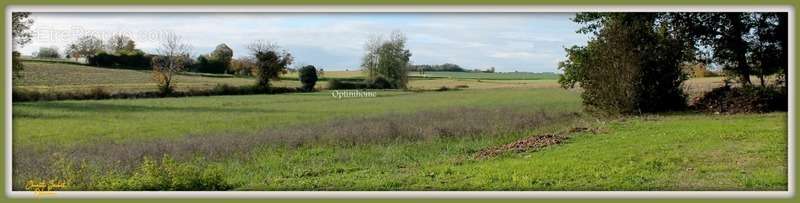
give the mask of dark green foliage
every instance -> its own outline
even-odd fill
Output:
[[[317,69],[312,65],[302,66],[298,71],[299,77],[299,79],[302,84],[302,89],[305,91],[313,91],[316,83],[318,79]]]
[[[383,77],[379,76],[367,81],[369,86],[374,89],[399,89],[403,87],[398,86],[399,84],[395,82],[390,81]]]
[[[294,57],[288,52],[284,50],[280,50],[280,46],[263,41],[257,41],[249,46],[250,49],[255,59],[255,73],[257,81],[256,85],[264,90],[270,90],[270,80],[278,80],[280,75],[286,73],[288,66],[294,62]]]
[[[14,78],[18,78],[22,76],[22,72],[24,68],[24,66],[21,59],[20,60],[21,55],[22,54],[16,51],[13,51],[12,54],[12,74]]]
[[[210,73],[227,73],[231,65],[233,51],[225,44],[220,44],[213,52],[207,55],[201,55],[197,57],[196,62],[188,69],[193,72]]]
[[[197,57],[196,61],[190,69],[192,72],[211,73],[217,74],[226,73],[227,67],[224,62],[215,58],[202,55]]]
[[[466,72],[467,70],[463,68],[456,64],[446,63],[445,64],[437,65],[429,65],[425,64],[421,65],[411,65],[409,69],[409,71],[430,71],[451,72]]]
[[[56,59],[61,57],[61,55],[60,55],[57,47],[40,47],[40,49],[34,54],[36,58],[56,58]]]
[[[788,100],[787,93],[785,88],[778,88],[770,86],[751,86],[737,87],[723,86],[712,90],[703,95],[693,106],[696,110],[714,113],[761,113],[777,111],[787,111]]]
[[[373,80],[364,80],[342,79],[332,79],[328,80],[328,89],[334,90],[355,89],[399,89],[395,84],[382,77],[377,77]]]
[[[328,80],[328,89],[334,90],[351,89],[368,89],[369,85],[364,81],[359,80],[353,81],[355,80],[337,79],[332,79]]]
[[[559,80],[563,88],[569,88],[577,84],[584,89],[582,93],[583,101],[589,111],[606,114],[636,114],[668,111],[682,109],[687,104],[680,85],[686,78],[680,67],[684,59],[681,42],[670,35],[656,22],[657,14],[649,13],[606,13],[602,15],[578,14],[575,22],[588,24],[578,32],[594,33],[595,37],[584,47],[574,47],[567,49],[568,60],[560,63],[559,68],[565,72]]]
[[[88,63],[91,65],[100,67],[121,68],[141,70],[146,70],[150,69],[151,63],[153,58],[151,55],[147,55],[143,52],[139,50],[134,50],[136,51],[124,52],[110,53],[103,51],[99,52],[92,56],[88,57]]]
[[[694,60],[713,62],[721,66],[729,75],[745,85],[751,85],[750,75],[755,75],[761,78],[778,73],[778,83],[785,82],[788,65],[788,13],[764,12],[760,13],[740,12],[706,12],[704,13],[667,13],[661,14],[661,20],[669,25],[670,31],[681,39],[686,47],[694,52]],[[761,86],[767,86],[763,82]]]

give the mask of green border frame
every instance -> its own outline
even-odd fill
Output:
[[[663,0],[642,2],[641,0],[512,0],[384,0],[377,1],[372,0],[271,0],[267,1],[247,0],[228,0],[224,1],[204,0],[121,0],[112,2],[101,0],[73,0],[69,1],[57,0],[2,0],[3,18],[9,5],[121,5],[214,5],[567,5],[655,5],[787,5],[791,6],[795,13],[794,21],[795,29],[794,53],[793,57],[797,59],[800,55],[798,49],[800,44],[797,37],[800,18],[797,11],[800,1],[792,0],[762,0],[758,2],[743,0]],[[228,202],[245,202],[264,201],[275,202],[279,201],[302,202],[376,202],[404,202],[408,201],[421,202],[486,202],[490,201],[517,202],[545,201],[550,202],[576,202],[588,200],[577,196],[576,199],[503,199],[499,200],[491,199],[379,199],[331,199],[327,200],[317,199],[244,199],[224,200]],[[800,200],[796,184],[793,198],[787,199],[646,199],[649,202],[680,202],[684,203],[701,202],[799,202]],[[106,202],[110,199],[9,199],[5,192],[5,160],[0,169],[0,183],[2,183],[2,202],[33,202],[44,201],[51,202],[55,201],[64,202]],[[224,199],[172,199],[114,199],[113,201],[122,203],[146,201],[151,202],[217,202]],[[592,201],[599,202],[638,202],[645,199],[600,199]],[[5,50],[5,29],[0,35],[2,49],[0,59],[5,66],[6,55]],[[3,125],[1,129],[5,133],[5,114],[7,110],[4,104],[0,112]],[[0,82],[3,86],[0,91],[5,100],[5,77],[1,77]],[[5,158],[5,137],[0,144],[1,152]],[[4,19],[0,24],[4,30],[6,23]],[[793,76],[800,78],[796,68]],[[795,174],[795,184],[799,175]],[[789,112],[796,116],[798,112]],[[795,85],[794,94],[798,92]],[[799,143],[796,139],[794,147]],[[793,104],[797,107],[798,101]],[[798,61],[794,61],[797,67]]]

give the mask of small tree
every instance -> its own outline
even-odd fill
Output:
[[[406,38],[401,32],[395,31],[390,36],[390,40],[384,40],[379,36],[373,37],[367,42],[365,47],[367,51],[362,62],[362,66],[367,73],[368,81],[372,82],[380,80],[387,80],[392,88],[405,88],[408,81],[408,68],[411,54],[409,50],[405,48]]]
[[[78,40],[67,46],[66,51],[71,57],[76,59],[81,58],[87,58],[93,56],[97,53],[103,50],[103,42],[99,38],[92,36],[82,36]]]
[[[304,85],[302,87],[304,91],[313,91],[316,83],[318,79],[317,70],[313,65],[302,66],[298,71],[299,78],[300,82]]]
[[[131,38],[127,36],[119,34],[120,35],[114,35],[107,41],[106,46],[107,50],[112,53],[118,53],[127,51],[128,52],[133,51],[135,44]]]
[[[152,58],[153,76],[157,83],[160,92],[165,95],[169,94],[173,92],[173,76],[177,73],[182,71],[189,65],[191,60],[189,54],[192,48],[187,43],[183,42],[179,36],[175,35],[170,35],[165,37],[156,51],[158,55]]]
[[[224,43],[219,45],[215,48],[215,49],[209,56],[209,58],[212,58],[220,66],[219,68],[223,70],[220,72],[227,72],[230,68],[230,66],[233,54],[233,50],[225,44]]]
[[[292,55],[285,50],[278,50],[281,48],[275,44],[264,41],[256,41],[248,46],[256,60],[255,74],[257,78],[257,87],[261,88],[267,92],[270,88],[270,80],[278,80],[280,75],[285,73],[289,65],[292,65],[294,59]]]

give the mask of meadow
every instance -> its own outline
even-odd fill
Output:
[[[267,95],[31,102],[12,103],[13,190],[24,190],[26,181],[66,181],[68,190],[376,190],[765,190],[787,190],[787,113],[718,115],[687,112],[608,119],[592,117],[583,112],[579,91],[562,89],[552,80],[525,75],[492,79],[483,73],[472,76],[412,78],[411,88],[430,89],[461,86],[455,91],[429,91],[374,90],[378,97],[335,99],[327,89],[319,92]],[[147,71],[140,71],[29,63],[25,71],[50,73],[22,79],[22,87],[40,85],[58,89],[64,86],[130,84],[139,87],[149,86]],[[181,76],[188,85],[249,84],[252,78],[214,77],[187,74]],[[337,73],[330,70],[329,77],[359,77],[353,71]],[[689,85],[702,87],[717,85],[716,79]],[[105,77],[92,74],[114,70]],[[59,75],[53,72],[60,68],[69,69]],[[95,81],[81,80],[87,75],[92,75]]]

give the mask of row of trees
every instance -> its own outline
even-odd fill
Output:
[[[563,87],[568,88],[578,85],[585,90],[582,94],[583,100],[589,109],[601,112],[629,114],[668,111],[683,108],[686,104],[686,97],[681,88],[682,83],[686,78],[680,67],[686,64],[699,62],[720,64],[725,72],[745,86],[752,85],[750,78],[752,74],[761,77],[763,87],[766,76],[778,74],[776,83],[784,85],[788,67],[787,48],[787,13],[579,13],[572,21],[585,25],[577,31],[593,36],[586,46],[575,46],[566,49],[568,60],[559,63],[559,68],[564,72],[559,81]]]
[[[148,67],[153,69],[153,77],[158,83],[159,90],[165,95],[174,92],[174,76],[180,72],[189,70],[218,73],[230,71],[237,74],[251,74],[257,77],[256,87],[261,90],[270,91],[270,80],[277,80],[281,74],[286,74],[294,60],[294,56],[276,44],[265,41],[257,41],[249,44],[250,56],[237,59],[233,59],[233,50],[225,44],[219,44],[213,52],[205,55],[198,56],[196,60],[190,58],[192,47],[177,35],[169,35],[162,38],[155,54],[147,54],[136,48],[136,42],[129,37],[122,35],[115,35],[105,41],[93,36],[85,36],[81,37],[66,47],[64,57],[75,59],[86,59],[88,63],[100,66],[125,66]],[[367,76],[367,81],[374,83],[385,83],[384,86],[390,88],[405,88],[408,80],[407,74],[410,66],[410,51],[405,48],[406,38],[402,33],[395,31],[385,41],[382,36],[375,36],[366,43],[366,53],[362,61],[362,66]],[[33,22],[29,17],[30,13],[16,12],[12,14],[12,34],[14,50],[30,42],[32,35],[30,28]],[[304,90],[311,90],[318,78],[316,67],[309,65],[298,69],[300,77]],[[36,57],[47,58],[61,58],[57,47],[43,47],[36,53]],[[20,53],[13,51],[13,69],[16,74],[22,69],[22,64],[19,59]]]
[[[416,71],[422,73],[429,71],[452,72],[473,72],[494,73],[496,68],[492,67],[485,70],[477,69],[469,70],[462,67],[456,64],[448,63],[437,65],[430,65],[426,64],[418,65],[411,65],[409,71]]]

